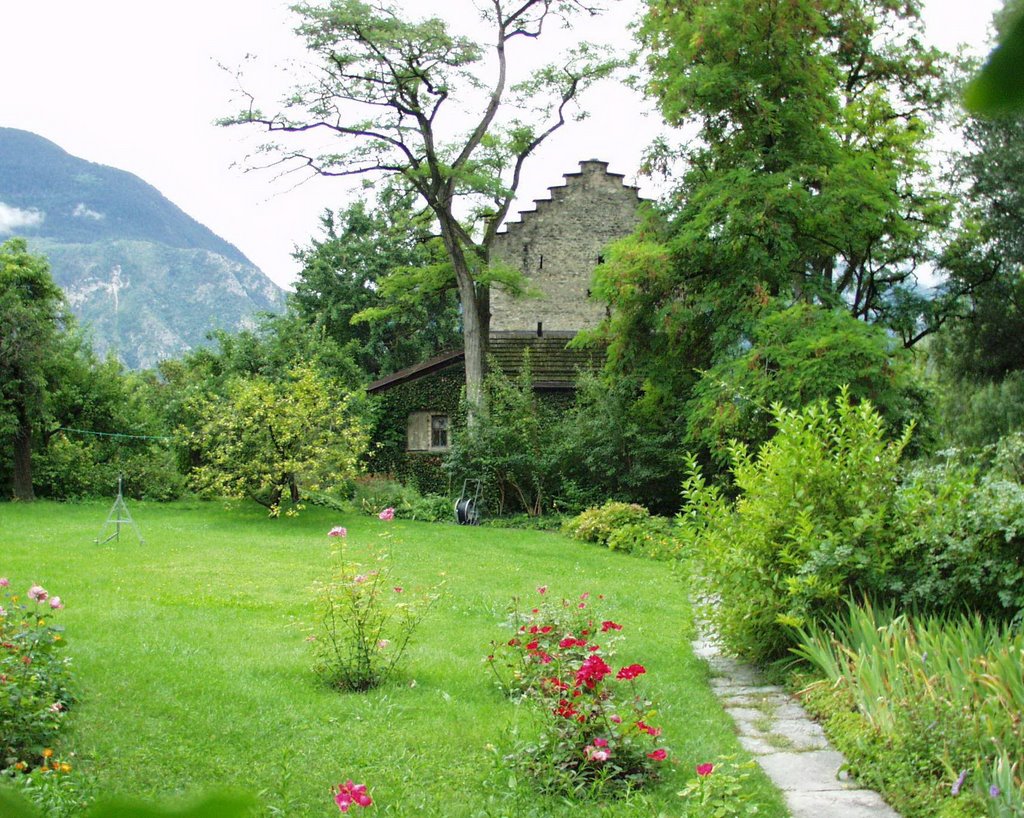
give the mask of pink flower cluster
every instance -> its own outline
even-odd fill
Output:
[[[378,516],[380,520],[385,521],[389,521],[393,520],[395,515],[395,511],[393,507],[388,507],[381,511]]]
[[[602,762],[608,760],[611,756],[611,752],[608,746],[608,740],[601,738],[595,738],[592,743],[585,748],[585,756],[588,760],[593,761]]]
[[[365,808],[372,804],[372,800],[367,793],[367,786],[360,784],[354,784],[350,778],[343,784],[336,785],[334,799],[341,812],[347,812],[353,803]]]

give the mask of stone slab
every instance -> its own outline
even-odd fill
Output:
[[[899,814],[892,809],[878,794],[870,790],[857,789],[853,790],[818,792],[805,792],[793,791],[785,793],[787,807],[790,811],[792,818],[900,818]]]
[[[851,780],[841,780],[840,769],[845,762],[843,755],[833,750],[819,750],[805,753],[783,752],[760,756],[758,760],[767,775],[780,790],[786,791],[809,792],[836,791],[858,788]]]

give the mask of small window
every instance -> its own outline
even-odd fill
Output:
[[[449,444],[448,439],[448,431],[449,419],[447,415],[431,415],[431,448],[448,448]]]

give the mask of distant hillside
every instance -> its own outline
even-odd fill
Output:
[[[172,357],[206,342],[205,335],[214,328],[235,329],[251,325],[256,311],[280,311],[284,293],[236,248],[180,210],[157,190],[131,173],[75,158],[53,143],[27,131],[0,127],[0,242],[12,235],[26,236],[34,252],[47,254],[57,283],[63,287],[79,320],[90,326],[98,353],[112,350],[130,368],[150,367],[163,358]]]

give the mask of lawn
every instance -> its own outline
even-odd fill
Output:
[[[0,504],[0,575],[21,586],[39,582],[67,603],[60,619],[65,626],[79,695],[60,752],[97,791],[150,798],[228,786],[260,795],[264,815],[307,816],[338,814],[330,799],[330,786],[349,778],[367,784],[376,804],[368,813],[402,816],[470,816],[681,815],[684,806],[676,794],[692,776],[695,765],[741,752],[729,720],[708,688],[705,667],[690,654],[691,614],[682,577],[665,563],[651,562],[573,541],[554,533],[425,524],[309,509],[296,519],[269,520],[259,508],[205,503],[131,504],[145,543],[124,529],[120,541],[94,544],[109,503],[55,504]],[[616,662],[642,662],[649,671],[644,678],[672,759],[655,789],[624,802],[574,804],[536,795],[511,779],[501,758],[534,723],[499,693],[483,662],[492,639],[508,638],[501,625],[512,596],[531,599],[540,585],[561,596],[605,595],[595,613],[624,625]],[[345,548],[354,556],[388,532],[394,573],[409,589],[431,585],[444,575],[444,595],[426,620],[393,682],[367,694],[344,694],[328,689],[312,674],[308,629],[314,614],[312,586],[328,574],[330,542],[326,532],[334,525],[348,526]],[[750,791],[768,818],[786,815],[778,795],[759,774]]]

